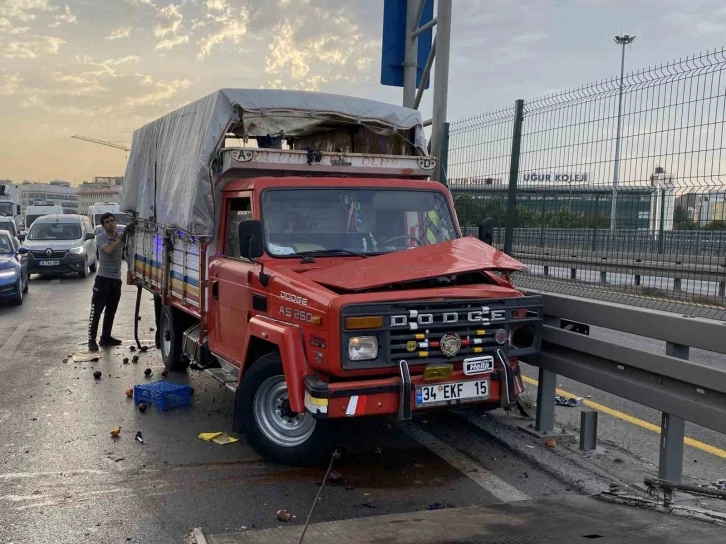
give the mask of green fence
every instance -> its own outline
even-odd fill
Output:
[[[518,277],[519,285],[726,320],[726,156],[724,152],[726,113],[726,54],[721,49],[636,72],[532,100],[517,100],[513,106],[450,123],[447,177],[461,225],[471,233],[485,217],[493,217],[498,228],[495,243],[527,264],[530,270]]]

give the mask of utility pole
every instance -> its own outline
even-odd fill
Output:
[[[625,36],[615,36],[614,40],[617,44],[622,46],[621,67],[620,83],[619,88],[618,111],[617,123],[615,156],[613,178],[613,190],[611,212],[610,230],[615,232],[616,226],[617,202],[617,194],[619,182],[620,159],[621,145],[622,111],[623,88],[624,76],[625,52],[626,45],[632,43],[636,36],[623,35]]]
[[[433,108],[431,141],[431,156],[439,156],[442,139],[443,125],[447,119],[447,109],[451,28],[452,0],[438,0],[437,4],[436,43]]]

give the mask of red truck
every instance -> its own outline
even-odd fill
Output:
[[[318,93],[225,89],[185,106],[135,131],[126,174],[123,209],[132,216],[127,250],[128,282],[155,293],[159,345],[166,368],[182,372],[192,361],[236,393],[235,427],[263,457],[282,464],[309,464],[317,461],[328,449],[326,426],[330,418],[396,415],[399,420],[411,419],[414,412],[473,402],[490,409],[512,406],[523,389],[517,358],[540,350],[543,301],[518,291],[509,280],[510,273],[525,269],[521,263],[472,236],[462,237],[448,188],[430,179],[437,160],[427,155],[419,112],[373,101]]]

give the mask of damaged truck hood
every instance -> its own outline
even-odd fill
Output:
[[[376,288],[391,284],[480,271],[503,271],[508,272],[525,270],[526,266],[517,260],[473,237],[465,237],[441,243],[369,257],[365,259],[347,261],[340,265],[307,273],[306,277],[324,286],[349,291],[355,291]]]

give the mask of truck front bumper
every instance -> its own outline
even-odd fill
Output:
[[[500,349],[495,357],[495,371],[486,374],[466,375],[461,371],[454,371],[449,378],[442,380],[424,381],[422,373],[411,377],[406,360],[399,361],[400,376],[381,379],[338,382],[329,383],[314,375],[305,376],[305,394],[304,401],[306,409],[317,418],[333,418],[396,414],[399,421],[411,419],[413,412],[456,405],[473,403],[490,405],[494,407],[511,407],[524,389],[519,369],[515,369]],[[417,389],[421,386],[443,386],[449,383],[474,382],[489,379],[489,394],[487,398],[481,398],[447,401],[417,406]]]

